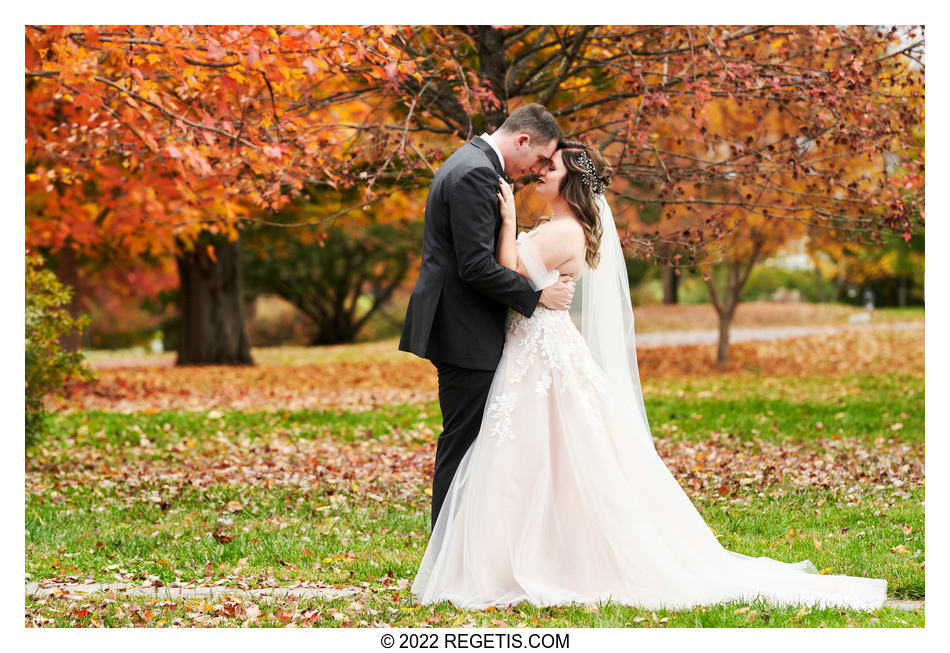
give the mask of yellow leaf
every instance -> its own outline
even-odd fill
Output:
[[[822,569],[817,573],[821,574],[825,574],[829,573],[832,569],[831,567],[827,567]]]
[[[813,543],[816,549],[820,550],[822,547],[821,543],[818,539],[813,537]]]
[[[735,610],[734,609],[734,614],[740,614],[746,612],[750,610],[750,606],[744,606],[746,607],[739,608]]]

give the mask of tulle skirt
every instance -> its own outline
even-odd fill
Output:
[[[509,312],[506,344],[489,395],[479,435],[463,457],[436,522],[411,591],[421,604],[446,600],[459,607],[476,609],[527,602],[540,606],[613,602],[653,609],[683,609],[729,601],[762,598],[772,603],[865,608],[881,607],[886,597],[886,580],[821,574],[809,560],[787,563],[765,557],[752,557],[725,550],[657,453],[643,423],[617,401],[566,311],[551,311],[539,306],[531,319]]]

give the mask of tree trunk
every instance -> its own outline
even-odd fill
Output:
[[[65,307],[73,320],[79,319],[79,304],[78,269],[76,251],[67,243],[58,253],[58,279],[61,284],[70,288],[71,296],[69,303]],[[65,351],[78,352],[81,346],[81,335],[76,327],[60,336],[60,345]]]
[[[834,303],[838,302],[847,280],[847,264],[843,261],[838,264],[838,273],[835,279],[830,301]]]
[[[481,77],[486,81],[488,86],[501,102],[500,106],[484,105],[481,108],[484,124],[483,128],[488,132],[492,132],[499,128],[507,117],[507,103],[508,95],[506,85],[506,73],[508,69],[507,51],[504,42],[504,34],[502,30],[487,25],[469,26],[469,32],[473,37],[478,51]]]
[[[717,365],[724,365],[728,362],[730,329],[732,319],[732,315],[724,312],[719,317],[719,338],[717,352]]]
[[[665,265],[662,269],[663,304],[668,305],[673,305],[678,304],[678,282],[679,278],[674,268]]]
[[[193,251],[180,253],[177,258],[181,289],[180,337],[176,365],[240,365],[253,364],[245,322],[240,247],[238,241],[229,242],[223,237],[203,234]],[[208,244],[213,247],[214,261],[208,255]]]
[[[740,296],[742,285],[740,281],[738,262],[732,262],[729,267],[729,274],[724,303],[719,311],[719,341],[717,351],[717,365],[721,366],[728,363],[730,328]],[[748,270],[754,263],[750,262]]]
[[[907,307],[908,287],[908,283],[907,278],[901,277],[898,282],[898,307]]]
[[[818,297],[819,302],[823,303],[827,301],[827,296],[824,279],[818,264],[815,264],[813,269]]]
[[[721,298],[716,288],[715,281],[711,274],[707,282],[707,286],[712,304],[718,315],[719,341],[718,342],[716,363],[720,366],[724,365],[728,362],[730,329],[744,280],[740,279],[738,262],[730,262],[729,267],[729,275],[726,289],[724,294]],[[752,261],[745,272],[749,272],[754,261]],[[743,277],[747,279],[747,274]]]
[[[754,246],[743,270],[741,261],[733,261],[729,262],[727,287],[724,295],[721,300],[712,275],[707,280],[707,285],[712,303],[719,317],[719,340],[717,352],[717,365],[722,366],[728,362],[730,328],[744,287],[748,281],[751,272],[762,250],[764,239],[760,238],[754,238]]]

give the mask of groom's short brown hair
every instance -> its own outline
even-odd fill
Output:
[[[560,141],[562,136],[561,130],[553,115],[540,104],[536,103],[531,103],[517,109],[511,113],[498,130],[506,133],[513,134],[521,132],[526,132],[542,142],[547,142],[554,139]]]

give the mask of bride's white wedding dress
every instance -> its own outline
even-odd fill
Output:
[[[630,406],[631,395],[620,391],[593,357],[587,342],[566,311],[553,311],[539,305],[530,319],[509,310],[505,345],[488,398],[480,432],[460,463],[432,533],[411,591],[422,604],[447,600],[458,607],[478,609],[527,601],[540,606],[614,602],[654,609],[676,609],[760,597],[781,604],[813,604],[868,608],[881,607],[886,595],[886,580],[820,574],[809,560],[789,564],[765,557],[750,557],[724,549],[655,450],[646,422]],[[519,237],[519,258],[522,254],[524,234]]]

